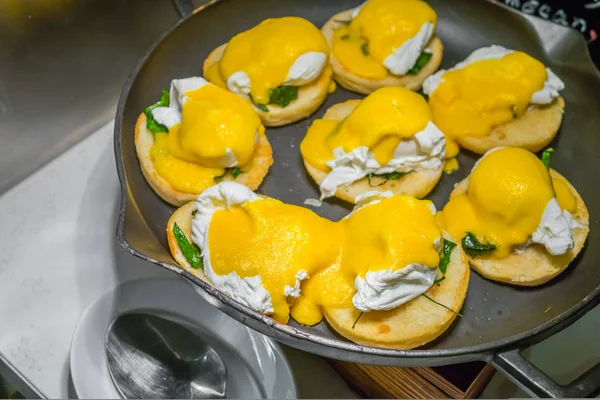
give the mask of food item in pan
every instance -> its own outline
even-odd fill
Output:
[[[469,177],[457,184],[448,203],[437,216],[439,225],[461,241],[463,249],[468,255],[471,266],[482,275],[489,279],[524,286],[533,286],[545,283],[560,274],[578,254],[583,246],[589,231],[588,212],[583,200],[567,179],[549,167],[550,150],[545,151],[541,162],[533,153],[523,149],[503,147],[490,150],[475,165]]]
[[[423,91],[428,96],[433,115],[434,122],[447,137],[447,158],[455,157],[458,152],[458,145],[480,154],[499,146],[521,147],[534,152],[542,150],[555,136],[561,123],[564,109],[564,101],[558,92],[564,88],[564,84],[552,71],[537,60],[523,52],[510,50],[494,45],[476,50],[467,59],[448,70],[440,70],[425,81]]]
[[[259,186],[273,161],[272,150],[260,120],[249,105],[235,95],[199,77],[172,80],[169,94],[165,90],[160,101],[144,110],[136,122],[135,144],[142,171],[149,184],[162,199],[171,204],[178,206],[195,199],[202,191],[220,181],[234,180],[255,189]]]
[[[215,49],[204,62],[204,77],[210,81],[237,94],[251,105],[266,126],[282,126],[302,119],[313,113],[324,101],[329,91],[334,89],[331,69],[328,65],[329,48],[322,34],[311,22],[299,17],[269,18],[258,25],[233,37],[229,42]]]
[[[320,185],[321,199],[334,196],[353,203],[360,194],[373,190],[407,194],[421,198],[429,193],[441,177],[445,152],[445,137],[433,123],[431,114],[425,99],[415,92],[399,87],[385,87],[377,90],[362,100],[350,100],[330,107],[322,119],[314,121],[301,144],[301,151],[306,168],[314,180]]]
[[[322,31],[331,48],[330,63],[332,67],[335,80],[344,88],[363,94],[368,94],[379,88],[389,86],[399,86],[414,90],[420,90],[424,80],[438,68],[442,59],[443,47],[441,41],[435,34],[437,19],[435,11],[426,3],[420,0],[368,0],[359,7],[341,12],[335,15],[323,26]]]
[[[313,325],[321,321],[323,315],[338,332],[356,342],[396,348],[412,348],[423,344],[440,335],[453,321],[465,298],[469,277],[469,270],[466,257],[448,235],[446,239],[434,220],[435,208],[431,202],[404,195],[374,192],[365,194],[353,212],[338,222],[329,221],[302,207],[286,204],[271,198],[258,196],[242,185],[232,182],[223,182],[201,193],[197,200],[178,209],[169,220],[167,234],[171,252],[178,263],[242,304],[272,317],[280,323],[287,323],[290,315],[301,324]]]

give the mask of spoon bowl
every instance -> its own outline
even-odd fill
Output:
[[[190,330],[172,321],[154,315],[137,313],[120,315],[111,325],[106,336],[106,350],[108,369],[114,384],[121,396],[128,399],[143,398],[186,398],[190,399],[225,398],[225,391],[227,371],[222,359],[211,346]]]

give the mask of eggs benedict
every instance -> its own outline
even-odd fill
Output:
[[[428,342],[443,332],[455,317],[463,302],[468,284],[469,269],[464,254],[436,225],[434,203],[409,196],[375,192],[362,195],[354,211],[339,222],[329,221],[304,208],[286,204],[271,198],[258,196],[242,185],[232,182],[222,182],[204,191],[197,200],[182,207],[173,214],[167,226],[168,242],[174,258],[179,264],[245,306],[270,316],[280,323],[287,323],[290,315],[300,324],[311,325],[319,323],[324,316],[334,329],[352,340],[393,348],[411,348]],[[426,323],[409,324],[417,311]],[[359,322],[354,320],[360,313],[366,313]]]
[[[545,283],[560,274],[578,254],[583,246],[589,231],[588,211],[579,194],[565,178],[549,167],[548,153],[544,153],[547,166],[533,154],[524,149],[504,147],[490,150],[475,165],[470,175],[456,186],[442,212],[438,213],[438,224],[453,236],[459,238],[473,268],[488,279],[524,286],[533,286]]]
[[[144,110],[136,122],[135,144],[143,175],[157,194],[168,203],[178,206],[196,198],[202,191],[220,181],[234,180],[255,189],[259,186],[273,161],[272,150],[260,120],[249,105],[235,95],[208,82],[202,78],[173,79],[169,92],[164,91],[160,101]]]
[[[332,67],[335,80],[346,89],[364,94],[368,94],[379,88],[389,86],[401,86],[415,91],[420,89],[425,78],[432,74],[440,65],[443,49],[440,39],[435,35],[437,16],[434,10],[422,0],[368,0],[359,7],[336,14],[323,26],[322,31],[331,48],[330,63]]]
[[[434,122],[447,137],[447,158],[455,157],[458,152],[458,145],[480,154],[499,146],[521,147],[534,152],[541,150],[555,137],[561,124],[564,107],[564,101],[558,92],[564,88],[564,83],[548,68],[539,61],[523,52],[510,50],[496,45],[475,50],[467,59],[448,70],[441,70],[431,76],[424,82],[423,91],[428,96]]]
[[[233,37],[229,42],[215,49],[204,62],[203,72],[207,80],[238,95],[251,105],[266,126],[282,126],[302,119],[313,113],[324,101],[329,91],[335,90],[331,69],[328,65],[329,48],[321,32],[308,20],[298,17],[269,18],[258,25]]]
[[[445,137],[432,121],[432,116],[426,101],[420,95],[407,89],[398,87],[380,88],[362,100],[350,100],[330,107],[322,119],[314,120],[301,144],[301,152],[305,166],[310,175],[319,185],[321,194],[320,201],[332,195],[352,203],[359,194],[374,190],[408,194],[420,198],[429,193],[441,177],[445,152]]]

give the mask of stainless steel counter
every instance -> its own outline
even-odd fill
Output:
[[[0,195],[42,166],[112,119],[124,81],[139,59],[157,38],[177,21],[178,17],[169,0],[0,0]]]

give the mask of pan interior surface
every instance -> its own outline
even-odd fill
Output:
[[[589,208],[591,229],[587,244],[582,253],[565,272],[547,284],[533,288],[515,287],[485,280],[473,271],[462,314],[444,335],[425,347],[431,350],[455,350],[473,347],[507,345],[510,338],[531,336],[539,326],[557,321],[579,304],[590,299],[590,293],[597,295],[600,284],[599,247],[590,244],[599,243],[600,233],[596,217],[600,211],[600,169],[598,165],[600,110],[600,80],[589,59],[564,50],[547,53],[541,40],[530,23],[515,13],[485,2],[428,0],[438,15],[438,33],[444,45],[442,68],[447,68],[462,60],[477,48],[493,44],[527,52],[549,66],[565,83],[566,110],[561,130],[552,145],[556,150],[553,157],[553,167],[566,177],[577,188]],[[116,137],[117,155],[121,152],[120,172],[124,175],[128,197],[122,236],[125,244],[151,261],[176,265],[169,253],[165,235],[166,223],[174,208],[166,204],[155,194],[142,176],[134,146],[134,124],[143,108],[157,101],[162,89],[168,89],[171,79],[202,75],[202,63],[210,51],[229,40],[232,36],[257,24],[266,18],[298,15],[308,19],[320,27],[336,12],[360,5],[358,0],[323,1],[319,0],[222,0],[178,24],[144,60],[121,101]],[[266,130],[274,151],[274,163],[258,192],[292,204],[302,205],[305,199],[318,197],[318,188],[307,175],[300,156],[299,146],[312,120],[320,118],[328,107],[342,101],[364,97],[339,87],[311,118],[280,128]],[[460,169],[451,175],[445,175],[429,197],[440,210],[444,206],[455,183],[467,176],[478,156],[464,151],[459,155]],[[324,322],[314,327],[304,327],[292,321],[290,325],[302,334],[328,341],[347,342],[331,332]],[[351,210],[350,205],[338,200],[329,200],[320,208],[312,210],[327,218],[338,220]],[[143,223],[130,222],[137,219]]]

